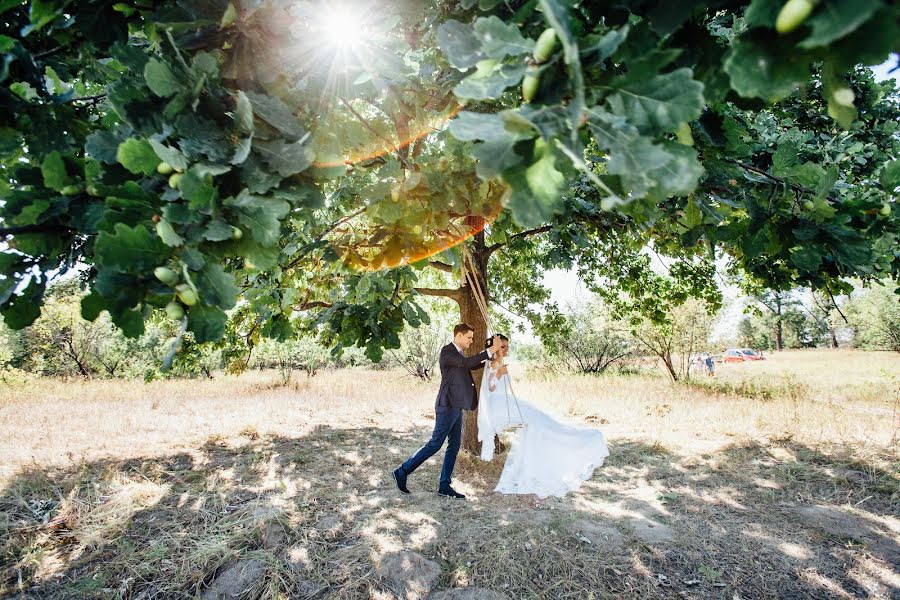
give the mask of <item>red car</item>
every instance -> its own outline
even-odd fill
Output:
[[[744,355],[745,360],[757,361],[755,360],[764,360],[765,358],[761,352],[757,352],[749,348],[743,348],[738,350]]]

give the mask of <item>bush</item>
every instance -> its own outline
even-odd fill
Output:
[[[449,328],[446,324],[432,320],[430,324],[424,324],[417,328],[405,328],[400,335],[401,345],[400,349],[390,352],[391,360],[398,366],[405,370],[409,375],[426,381],[431,379],[437,370],[440,352],[446,341],[446,333]]]
[[[634,353],[635,347],[626,325],[612,319],[606,307],[600,301],[590,301],[573,306],[565,318],[565,327],[554,335],[548,337],[546,344],[550,355],[558,361],[559,367],[572,372],[590,374],[600,374],[621,363]]]
[[[252,368],[270,368],[277,369],[283,384],[288,385],[295,370],[303,371],[308,377],[313,377],[323,368],[327,366],[331,357],[328,351],[313,338],[309,337],[300,337],[288,341],[282,342],[276,340],[266,339],[256,346],[249,365]]]
[[[892,290],[892,286],[875,286],[858,297],[851,300],[846,307],[846,316],[855,330],[854,342],[857,347],[872,350],[892,350],[900,353],[900,298]]]

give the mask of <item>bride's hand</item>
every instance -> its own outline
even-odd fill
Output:
[[[507,365],[501,365],[503,366],[499,367],[496,373],[497,378],[503,377],[503,376],[508,374]]]

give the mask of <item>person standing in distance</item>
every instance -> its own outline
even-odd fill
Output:
[[[401,493],[408,494],[407,479],[417,468],[441,448],[445,440],[449,440],[441,471],[438,494],[454,498],[466,498],[451,487],[451,479],[461,442],[463,410],[476,410],[478,403],[475,384],[470,371],[484,367],[484,362],[490,359],[500,340],[495,335],[490,341],[486,350],[472,357],[466,357],[465,352],[474,341],[474,329],[466,324],[455,325],[453,342],[443,347],[440,352],[439,363],[441,374],[441,381],[435,405],[435,427],[429,441],[391,473]]]

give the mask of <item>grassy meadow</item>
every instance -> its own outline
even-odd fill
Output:
[[[414,380],[399,372],[352,369],[297,375],[287,387],[270,371],[187,381],[35,381],[0,386],[0,597],[57,598],[423,598],[432,592],[470,586],[495,591],[484,598],[900,598],[900,355],[885,353],[817,350],[777,352],[763,362],[720,366],[716,378],[671,385],[660,372],[603,377],[550,375],[515,364],[512,370],[519,396],[563,417],[602,429],[612,456],[579,491],[561,499],[493,494],[506,455],[487,464],[461,453],[454,485],[470,499],[460,503],[435,495],[440,454],[410,477],[411,497],[398,494],[389,471],[428,438],[437,383]]]

